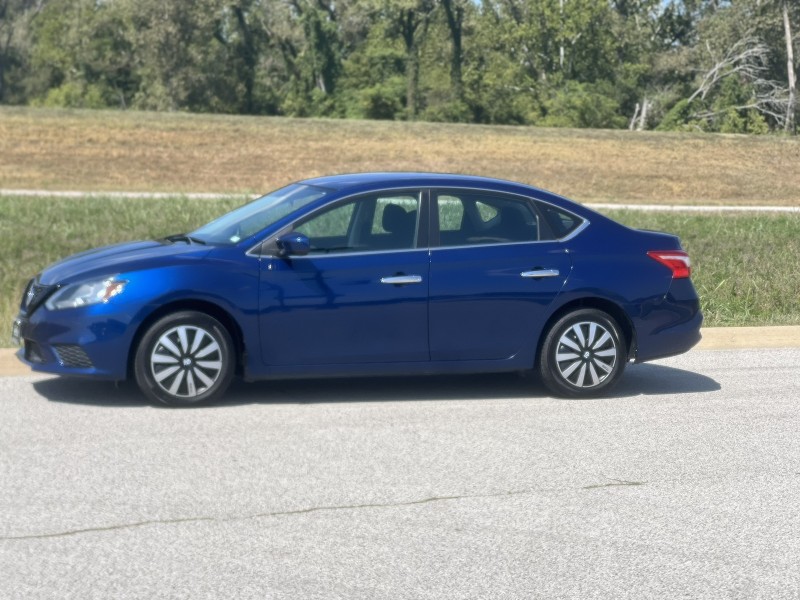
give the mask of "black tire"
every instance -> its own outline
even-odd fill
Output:
[[[140,389],[150,400],[172,406],[195,406],[209,403],[220,398],[231,382],[235,369],[235,358],[231,336],[223,325],[207,314],[191,311],[182,311],[165,316],[156,322],[145,332],[136,351],[134,367],[136,381]]]
[[[580,309],[565,315],[553,324],[546,334],[540,351],[539,372],[542,382],[556,396],[576,398],[596,397],[607,393],[618,383],[627,362],[627,345],[618,323],[608,313],[595,309]]]

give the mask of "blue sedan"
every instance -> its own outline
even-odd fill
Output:
[[[584,397],[607,394],[621,377],[628,361],[640,362],[685,352],[699,341],[702,316],[692,282],[690,260],[674,235],[630,229],[567,199],[527,185],[482,177],[411,173],[371,173],[316,178],[289,185],[241,207],[192,232],[153,241],[139,241],[90,250],[48,267],[28,283],[14,327],[20,358],[36,371],[119,381],[133,377],[147,398],[170,405],[195,405],[220,398],[235,375],[249,381],[275,378],[490,372],[536,370],[546,387],[557,396]]]

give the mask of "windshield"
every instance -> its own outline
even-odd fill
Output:
[[[190,234],[194,238],[213,244],[235,244],[268,227],[293,212],[328,194],[330,190],[301,184],[292,184],[257,199],[201,227]]]

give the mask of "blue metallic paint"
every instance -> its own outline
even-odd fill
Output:
[[[430,359],[437,361],[472,360],[500,360],[521,357],[532,365],[531,340],[538,339],[550,306],[561,291],[571,271],[571,261],[563,245],[557,242],[537,243],[527,243],[432,249],[430,261]],[[527,279],[520,276],[523,271],[540,268],[555,269],[561,274],[556,278]]]
[[[125,379],[134,341],[153,314],[167,305],[202,302],[229,316],[241,333],[243,369],[246,379],[294,376],[497,371],[531,368],[543,330],[564,307],[609,303],[625,314],[632,330],[637,362],[686,351],[699,340],[700,305],[690,279],[673,280],[670,271],[647,256],[646,251],[680,249],[679,241],[675,236],[632,230],[567,199],[522,184],[476,177],[411,173],[407,174],[366,174],[319,178],[305,183],[330,189],[331,193],[271,227],[231,246],[206,246],[184,242],[134,242],[89,251],[64,260],[42,271],[40,283],[60,286],[98,277],[117,276],[129,282],[124,292],[106,303],[54,312],[42,306],[29,315],[21,310],[22,338],[37,342],[48,360],[42,364],[28,363],[36,371],[120,380]],[[247,252],[287,230],[293,221],[339,199],[386,188],[424,189],[469,188],[520,195],[557,205],[590,222],[583,232],[569,240],[450,248],[439,247],[345,255],[293,257],[257,256]],[[57,363],[51,344],[79,344],[93,361],[94,369],[69,369]],[[380,278],[400,274],[422,275],[423,283],[402,286],[379,284]],[[559,277],[543,279],[520,278],[521,271],[542,268],[559,270]]]
[[[429,262],[427,249],[411,250],[349,255],[294,257],[288,259],[266,258],[262,261],[260,301],[260,326],[264,364],[278,368],[290,365],[358,364],[429,361],[427,299]],[[423,276],[423,283],[398,286],[379,283],[380,279],[399,274]]]

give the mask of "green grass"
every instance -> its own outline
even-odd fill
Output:
[[[707,214],[628,211],[603,211],[609,216],[631,227],[665,231],[679,235],[693,262],[693,281],[701,299],[706,326],[791,325],[800,325],[800,294],[797,289],[800,278],[800,214],[755,214],[729,213]]]
[[[629,226],[667,231],[679,235],[692,258],[694,266],[693,280],[700,294],[707,326],[775,325],[800,324],[800,295],[797,290],[800,277],[800,215],[663,213],[613,210],[606,213]],[[11,321],[16,314],[23,289],[30,277],[58,259],[92,247],[126,240],[156,238],[192,229],[240,204],[241,200],[190,200],[180,197],[161,200],[143,200],[96,198],[71,199],[0,197],[0,346],[8,345]]]
[[[160,238],[170,234],[189,231],[242,203],[240,200],[190,200],[180,197],[163,200],[140,200],[101,198],[67,199],[16,197],[0,197],[0,346],[9,346],[11,323],[18,310],[22,292],[31,277],[56,260],[93,247],[128,240]]]

